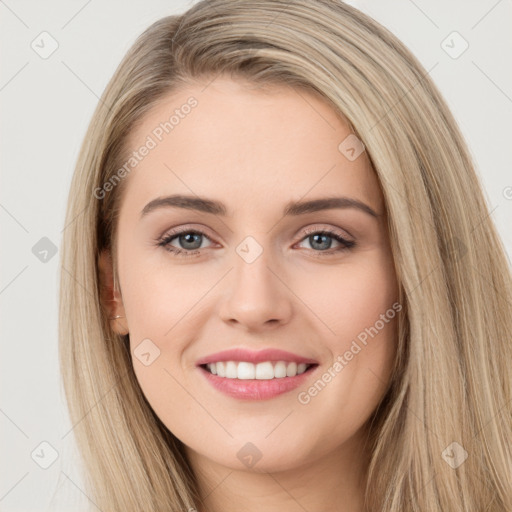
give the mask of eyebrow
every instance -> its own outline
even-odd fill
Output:
[[[369,206],[365,203],[353,198],[343,196],[341,197],[329,197],[305,201],[301,201],[295,202],[291,201],[287,203],[283,211],[283,216],[296,216],[331,209],[339,209],[354,208],[364,212],[373,217],[377,218],[381,215],[378,214]],[[143,209],[141,213],[141,218],[153,211],[162,208],[170,208],[170,207],[194,210],[210,214],[223,216],[227,216],[227,209],[225,205],[218,201],[195,196],[183,195],[170,195],[172,196],[159,197],[149,202]]]

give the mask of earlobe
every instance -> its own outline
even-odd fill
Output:
[[[102,309],[105,315],[108,319],[113,330],[120,335],[128,334],[127,322],[121,295],[120,290],[116,289],[114,285],[113,266],[110,251],[102,250],[98,257],[99,285]]]

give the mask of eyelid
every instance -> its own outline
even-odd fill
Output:
[[[302,231],[307,235],[321,231],[331,234],[339,236],[349,241],[354,242],[356,241],[355,237],[350,234],[347,230],[337,227],[323,227],[320,223],[315,225],[309,226]],[[305,237],[303,236],[299,241]]]
[[[217,237],[211,236],[211,231],[205,226],[201,224],[184,224],[186,225],[181,225],[171,228],[166,229],[163,234],[159,236],[157,240],[161,241],[170,237],[171,236],[177,236],[183,233],[187,233],[196,231],[206,237],[211,241],[215,241],[213,240]]]

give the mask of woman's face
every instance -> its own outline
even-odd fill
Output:
[[[186,445],[189,456],[232,468],[274,471],[297,467],[348,448],[385,393],[396,350],[397,285],[386,227],[383,197],[364,148],[329,106],[313,94],[284,87],[263,90],[222,76],[207,86],[191,86],[170,95],[144,118],[128,141],[137,161],[127,176],[118,225],[118,276],[122,299],[114,313],[126,317],[113,323],[118,332],[129,332],[134,371],[147,400],[167,428]],[[208,369],[199,365],[208,361],[215,363]]]

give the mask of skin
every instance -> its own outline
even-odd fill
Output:
[[[396,352],[396,318],[389,321],[308,404],[301,404],[296,396],[314,383],[365,328],[369,328],[397,301],[398,290],[386,225],[385,206],[379,183],[365,152],[351,162],[337,147],[352,131],[319,96],[280,85],[264,89],[222,75],[210,84],[192,85],[169,95],[143,119],[130,136],[129,145],[135,151],[168,115],[194,95],[199,104],[127,175],[118,226],[118,291],[108,313],[125,317],[111,322],[118,334],[130,333],[131,354],[148,337],[161,353],[148,367],[133,356],[133,367],[144,394],[160,419],[185,445],[189,461],[198,478],[205,512],[248,511],[361,511],[368,455],[364,424],[385,394]],[[199,373],[197,358],[235,346],[253,349],[278,348],[318,360],[319,366],[307,385],[269,400],[247,401],[230,398],[211,387]],[[141,219],[141,210],[154,198],[181,193],[223,201],[229,213],[226,217],[184,209],[166,207],[152,211]],[[347,196],[363,202],[377,212],[378,218],[354,208],[333,209],[283,218],[283,207],[290,201],[317,199],[329,196]],[[204,231],[199,255],[184,258],[156,245],[159,238],[178,226]],[[236,247],[250,234],[264,251],[250,265],[236,252]],[[357,244],[349,250],[333,252],[342,245],[331,237],[316,239],[310,234],[327,228]],[[249,442],[256,446],[262,458],[252,467],[245,466],[236,453]],[[112,288],[111,260],[108,253],[101,254],[101,264],[106,286]],[[186,251],[195,240],[174,238],[170,245]]]

